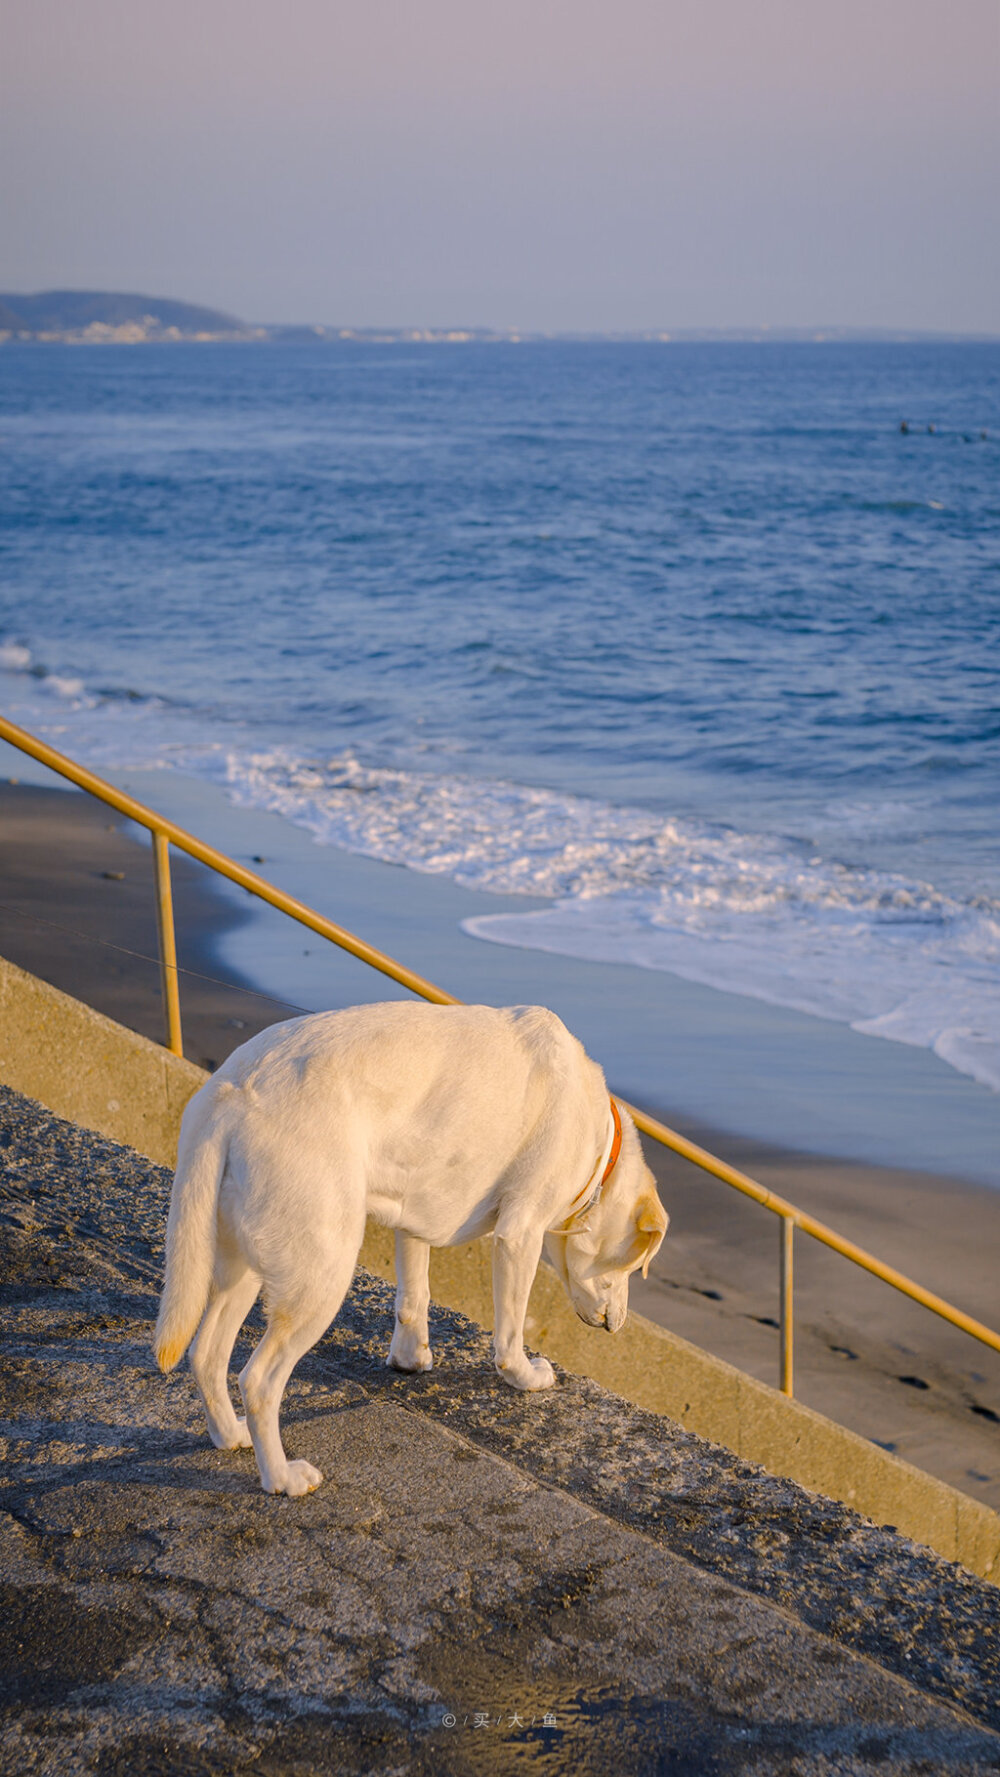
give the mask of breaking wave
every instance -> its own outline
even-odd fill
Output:
[[[349,751],[307,756],[292,746],[262,749],[224,739],[183,710],[126,693],[94,691],[70,673],[50,674],[35,666],[27,647],[0,642],[0,667],[20,689],[10,713],[55,739],[70,734],[69,750],[105,767],[167,766],[213,780],[237,803],[277,814],[313,833],[318,842],[451,879],[467,888],[542,899],[549,905],[470,917],[463,929],[481,940],[670,972],[701,983],[849,1024],[860,1032],[930,1049],[956,1069],[1000,1091],[1000,904],[986,897],[962,899],[921,880],[841,863],[802,842],[523,785],[368,764]]]

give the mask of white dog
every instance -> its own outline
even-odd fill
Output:
[[[396,1321],[387,1362],[406,1372],[430,1369],[428,1250],[493,1234],[494,1351],[497,1371],[512,1387],[537,1391],[555,1382],[550,1362],[523,1351],[524,1318],[543,1243],[583,1321],[615,1332],[625,1323],[630,1272],[649,1265],[668,1223],[630,1117],[609,1098],[602,1072],[554,1014],[540,1007],[503,1008],[387,1003],[309,1016],[267,1029],[233,1053],[184,1111],[166,1238],[166,1273],[155,1338],[155,1355],[164,1372],[176,1366],[197,1329],[191,1360],[214,1444],[225,1449],[253,1445],[265,1491],[301,1496],[323,1479],[309,1462],[287,1460],[279,1437],[278,1408],[291,1371],[336,1316],[352,1278],[368,1217],[396,1230]],[[247,1419],[237,1419],[227,1390],[228,1365],[236,1335],[263,1285],[268,1327],[239,1379]]]

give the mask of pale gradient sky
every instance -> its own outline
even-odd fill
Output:
[[[822,324],[1000,332],[1000,0],[491,0],[0,0],[0,289],[115,288],[175,295],[228,308],[250,319],[364,325],[485,325],[568,330]]]

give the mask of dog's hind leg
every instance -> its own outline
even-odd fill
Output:
[[[395,1327],[386,1362],[390,1367],[407,1372],[429,1371],[433,1361],[429,1343],[428,1317],[429,1299],[429,1266],[430,1248],[427,1242],[398,1229],[395,1236],[395,1257],[397,1284],[395,1303]]]
[[[218,1448],[229,1449],[251,1446],[251,1438],[245,1419],[236,1416],[229,1393],[228,1368],[235,1339],[261,1287],[261,1278],[240,1255],[217,1252],[215,1273],[209,1302],[190,1353],[190,1363],[204,1406],[211,1440]]]
[[[264,1491],[299,1496],[315,1489],[323,1479],[322,1473],[305,1460],[288,1460],[282,1445],[279,1428],[279,1409],[284,1390],[295,1364],[321,1337],[337,1313],[350,1284],[363,1232],[363,1218],[353,1240],[340,1245],[337,1253],[324,1253],[319,1245],[312,1256],[308,1279],[284,1293],[271,1277],[267,1280],[268,1328],[238,1380]]]

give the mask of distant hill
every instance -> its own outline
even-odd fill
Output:
[[[5,299],[0,296],[0,330],[9,331],[18,330],[24,328],[26,324],[13,308],[9,307]]]
[[[238,318],[220,311],[167,298],[130,293],[60,290],[30,294],[0,293],[0,330],[80,338],[113,336],[120,333],[135,338],[189,337],[198,335],[252,337],[255,331]]]

